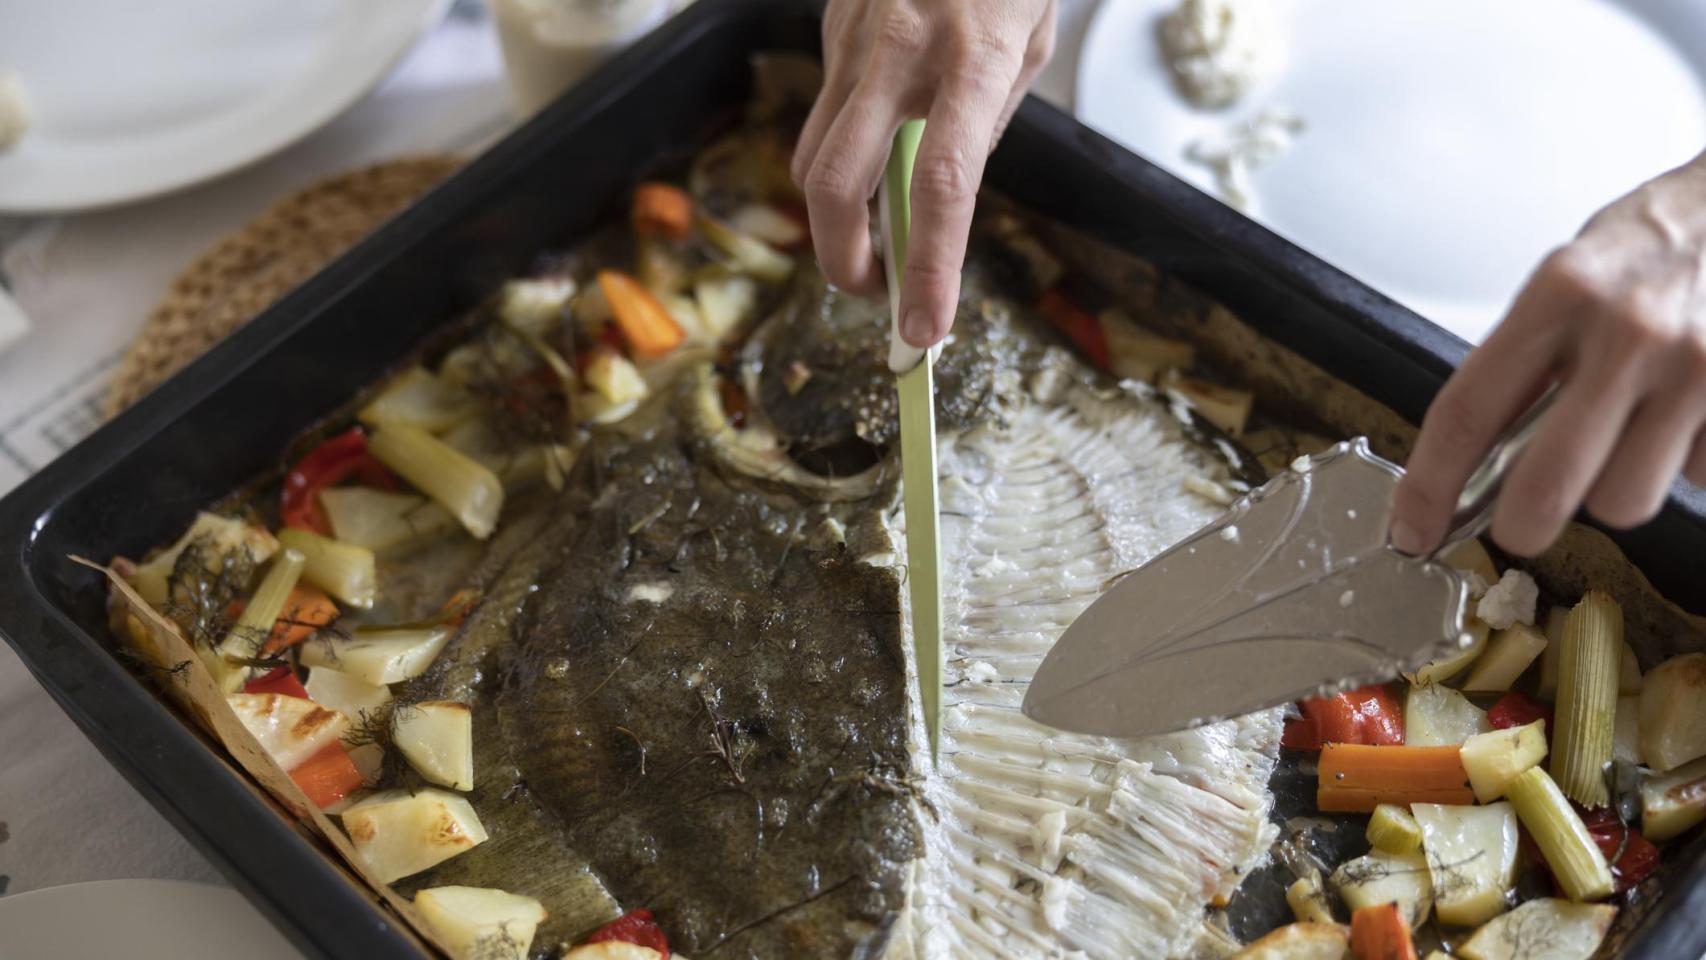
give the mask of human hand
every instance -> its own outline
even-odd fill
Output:
[[[1395,498],[1392,543],[1409,554],[1427,553],[1441,541],[1463,485],[1497,436],[1556,380],[1562,386],[1532,442],[1508,473],[1493,512],[1492,538],[1512,554],[1531,556],[1548,548],[1580,505],[1601,522],[1624,529],[1654,517],[1678,473],[1706,484],[1706,167],[1704,156],[1655,179],[1594,215],[1575,239],[1543,260],[1499,326],[1464,362],[1431,405]]]
[[[922,117],[928,121],[914,166],[911,195],[912,222],[900,302],[902,337],[916,347],[927,347],[945,337],[953,321],[976,194],[988,156],[1028,87],[1053,51],[1056,0],[830,0],[823,21],[825,83],[803,129],[793,158],[792,175],[806,195],[814,245],[825,276],[839,288],[871,297],[882,293],[885,279],[872,251],[868,204],[883,173],[893,135],[904,121]]]

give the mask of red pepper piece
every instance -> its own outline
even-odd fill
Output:
[[[1301,717],[1286,719],[1282,733],[1281,746],[1287,749],[1303,751],[1317,751],[1321,749],[1322,741],[1318,727],[1314,719],[1306,715]]]
[[[1509,691],[1489,708],[1487,715],[1490,725],[1496,729],[1505,729],[1529,724],[1544,718],[1546,735],[1549,743],[1553,735],[1554,716],[1552,709],[1519,692]]]
[[[281,666],[259,677],[250,680],[243,688],[243,692],[253,694],[278,694],[307,700],[311,699],[303,686],[289,667]]]
[[[1317,750],[1325,743],[1340,743],[1370,745],[1403,745],[1404,735],[1402,711],[1385,684],[1375,684],[1325,698],[1310,698],[1298,703],[1303,715],[1299,720],[1288,721],[1282,737],[1282,745],[1292,749]]]
[[[1097,318],[1085,310],[1057,288],[1046,292],[1039,298],[1036,308],[1040,314],[1064,334],[1099,369],[1107,369],[1111,361],[1105,334]]]
[[[1609,807],[1586,811],[1577,804],[1576,809],[1594,840],[1609,863],[1615,882],[1615,893],[1620,893],[1638,884],[1649,876],[1658,866],[1660,855],[1657,847],[1638,832],[1620,822],[1614,810]]]
[[[1374,684],[1339,695],[1350,700],[1361,720],[1362,743],[1372,745],[1404,745],[1405,739],[1402,711],[1386,684]]]
[[[366,437],[360,426],[351,429],[328,439],[304,456],[286,476],[280,496],[280,518],[284,526],[302,528],[324,535],[331,535],[329,522],[318,500],[319,492],[354,476],[365,484],[387,490],[395,489],[397,481],[390,471],[368,454]]]
[[[651,910],[641,909],[632,911],[598,929],[586,938],[585,943],[617,941],[630,943],[656,950],[667,960],[670,955],[667,939],[661,928],[654,922]]]

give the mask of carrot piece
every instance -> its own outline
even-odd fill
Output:
[[[1351,947],[1354,960],[1417,960],[1417,954],[1412,938],[1409,924],[1394,902],[1359,908],[1353,912],[1351,928]]]
[[[1418,802],[1471,805],[1475,801],[1457,746],[1418,747],[1327,743],[1323,748],[1319,762],[1317,805],[1320,810],[1334,812],[1371,812],[1380,803],[1408,804]]]
[[[301,643],[337,619],[341,613],[332,599],[321,590],[304,584],[300,584],[292,589],[281,614],[262,649],[262,655],[274,654]]]
[[[341,744],[333,742],[288,772],[290,776],[316,806],[323,809],[341,800],[364,785],[363,777]]]
[[[659,182],[647,182],[639,185],[635,191],[632,212],[633,227],[637,235],[662,237],[674,240],[686,239],[691,229],[693,205],[691,197],[684,191],[672,185]]]
[[[602,270],[597,273],[597,282],[610,306],[617,325],[628,345],[637,356],[656,357],[669,353],[685,339],[684,331],[655,296],[631,276],[616,270]]]

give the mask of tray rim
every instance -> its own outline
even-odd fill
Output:
[[[547,143],[612,104],[701,36],[735,19],[818,17],[818,5],[790,0],[702,0],[604,65],[594,75],[478,157],[128,410],[0,499],[0,637],[109,762],[302,951],[310,957],[421,958],[411,935],[340,868],[281,815],[163,701],[122,667],[103,642],[80,628],[38,588],[34,563],[37,542],[62,504],[244,371],[270,357],[279,342],[411,248],[419,238],[466,214]],[[1465,342],[1032,96],[1028,96],[1011,123],[1007,137],[1061,145],[1098,164],[1108,178],[1247,268],[1328,310],[1358,337],[1394,352],[1441,382],[1469,348]],[[1628,958],[1647,960],[1706,954],[1706,923],[1688,929],[1689,916],[1706,916],[1706,857],[1704,852],[1636,937]],[[1684,523],[1706,530],[1706,492],[1676,490],[1665,506],[1666,524]],[[1431,397],[1374,396],[1414,422]],[[1093,227],[1071,226],[1120,246]]]

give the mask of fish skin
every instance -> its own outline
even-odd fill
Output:
[[[1153,925],[1137,942],[1163,956],[1189,948],[1209,898],[1230,891],[1268,845],[1266,778],[1278,720],[1239,720],[1221,734],[1163,742],[1078,744],[1088,756],[1069,762],[1106,780],[1088,803],[1122,812],[1155,807],[1151,821],[1098,815],[1096,830],[1073,842],[1136,850],[1193,817],[1209,817],[1222,839],[1195,851],[1215,860],[1210,876],[1176,868],[1179,921],[1151,911],[1071,913],[1072,852],[1022,849],[1019,855],[1060,872],[1051,906],[1015,872],[1002,873],[1031,905],[955,900],[953,873],[996,848],[952,827],[954,805],[1000,784],[953,757],[931,774],[904,636],[904,567],[898,558],[898,471],[878,447],[892,440],[893,386],[881,371],[885,335],[862,304],[844,299],[804,265],[780,308],[755,331],[739,357],[754,406],[750,430],[773,429],[792,450],[853,450],[865,443],[881,454],[852,501],[733,468],[693,405],[696,373],[593,441],[549,516],[489,581],[497,584],[430,677],[476,697],[477,807],[483,818],[504,818],[491,843],[412,880],[416,887],[456,882],[526,891],[559,872],[576,878],[567,890],[552,890],[540,942],[571,941],[621,906],[651,908],[686,956],[1053,956],[1073,949],[1061,918]],[[1027,321],[974,262],[966,274],[956,341],[943,354],[938,409],[948,447],[994,432],[1057,431],[1073,402],[1107,422],[1112,414],[1155,413],[1172,452],[1211,472],[1214,453],[1155,401],[1119,394]],[[1208,505],[1156,525],[1150,506],[1097,502],[1104,478],[1087,467],[1069,492],[993,484],[982,495],[1017,498],[976,522],[991,541],[1047,527],[1008,598],[1048,612],[1030,631],[1064,628],[1106,573],[1184,535]],[[973,572],[956,567],[949,657],[977,652],[978,630],[999,629],[996,613],[965,605]],[[977,473],[949,457],[944,464],[944,512],[974,514],[963,488]],[[789,391],[768,375],[793,360],[821,365],[801,390]],[[1016,731],[1021,740],[1061,742],[1034,724]],[[1084,942],[1088,956],[1117,956],[1105,942]],[[1002,928],[999,910],[1022,916],[1023,930]],[[966,662],[950,662],[950,683],[966,681]],[[1217,777],[1216,762],[1240,764],[1238,777]],[[519,843],[499,836],[514,830],[542,834]],[[493,797],[497,782],[526,785]]]

